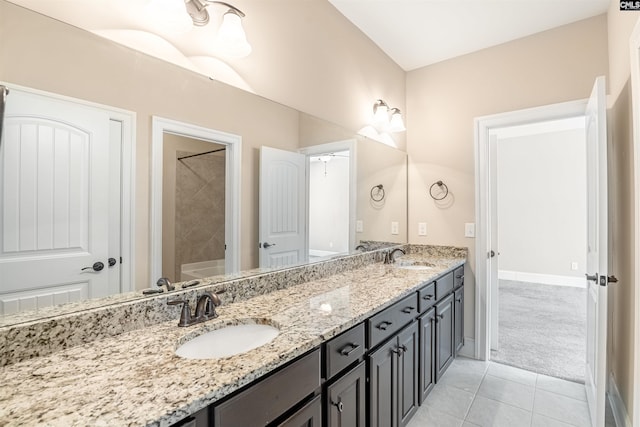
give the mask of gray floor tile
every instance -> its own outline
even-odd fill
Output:
[[[536,385],[537,388],[552,392],[576,399],[586,401],[586,393],[584,384],[581,384],[557,378],[539,374]]]
[[[462,427],[481,427],[476,424],[474,424],[468,421],[465,421],[462,425]]]
[[[523,409],[477,395],[473,403],[465,420],[482,427],[529,427],[531,422],[532,413]]]
[[[533,372],[527,371],[514,367],[493,362],[491,362],[487,370],[487,374],[523,384],[529,386],[535,387],[536,383],[537,374]]]
[[[432,407],[423,405],[423,406],[419,408],[414,417],[408,425],[407,427],[461,427],[463,424],[463,419],[457,418],[436,409]]]
[[[463,390],[438,384],[431,392],[423,404],[460,419],[464,419],[472,403],[474,395]]]
[[[587,403],[583,401],[547,391],[537,388],[534,403],[534,413],[540,414],[575,426],[590,426],[590,418]]]
[[[484,374],[480,373],[465,372],[464,370],[451,369],[455,367],[452,365],[443,376],[440,380],[439,384],[464,390],[471,393],[476,393],[484,377]]]
[[[486,372],[490,363],[489,361],[483,361],[462,357],[457,357],[454,361],[447,371],[447,372],[451,371],[460,372],[471,374],[477,374],[484,375]]]
[[[512,405],[530,411],[533,409],[534,398],[535,394],[535,388],[516,382],[504,379],[490,375],[486,375],[478,391],[478,394],[488,398]]]
[[[574,427],[573,425],[565,423],[561,421],[550,418],[540,414],[534,413],[532,420],[531,427]]]

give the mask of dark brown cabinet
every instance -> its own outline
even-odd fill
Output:
[[[327,387],[326,391],[327,407],[327,427],[366,427],[366,370],[365,361],[361,363]]]
[[[436,382],[438,381],[452,362],[455,354],[454,345],[454,295],[451,294],[436,304],[435,309],[436,334],[435,371]]]
[[[435,384],[435,373],[434,369],[435,353],[435,339],[436,333],[435,308],[431,308],[419,318],[420,340],[419,392],[420,404],[422,404],[434,386]]]
[[[417,409],[418,403],[418,370],[419,348],[419,335],[418,322],[413,322],[412,324],[385,343],[377,350],[369,356],[369,402],[370,426],[383,426],[400,427],[406,425]]]
[[[297,411],[284,421],[276,425],[279,427],[322,427],[322,403],[321,396],[316,396],[313,400]]]
[[[464,344],[464,287],[462,286],[456,290],[454,294],[454,339],[455,355],[457,356],[459,352],[462,348]]]

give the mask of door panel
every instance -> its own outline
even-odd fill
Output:
[[[366,419],[366,372],[365,363],[361,362],[359,365],[327,388],[328,410],[328,427],[365,427]]]
[[[260,226],[259,261],[260,267],[279,267],[298,263],[307,260],[306,239],[306,157],[302,154],[266,147],[261,147],[260,176]]]
[[[397,339],[392,339],[371,355],[369,356],[370,384],[369,382],[370,409],[370,423],[372,427],[395,427],[397,424],[397,404],[395,404],[397,397],[397,355],[391,350],[396,350],[397,344]]]
[[[606,391],[607,292],[608,262],[608,212],[607,177],[607,143],[605,77],[598,77],[596,81],[586,109],[587,179],[587,271],[593,280],[587,279],[587,336],[585,384],[592,423],[593,427],[604,425]]]
[[[109,206],[110,157],[109,146],[109,114],[98,109],[27,92],[12,89],[7,101],[4,133],[0,156],[0,313],[9,314],[65,302],[109,295],[107,268],[110,229]],[[106,266],[102,271],[82,270],[98,261]],[[119,227],[114,234],[119,251]]]
[[[401,351],[399,358],[398,373],[398,405],[399,417],[398,424],[405,427],[417,410],[418,404],[418,382],[419,334],[418,322],[413,322],[412,325],[399,334],[398,338]]]
[[[453,360],[454,354],[454,300],[454,296],[450,295],[436,305],[436,382],[439,380]]]
[[[436,325],[435,318],[435,308],[432,308],[419,319],[420,329],[420,349],[421,353],[420,358],[420,380],[419,384],[420,396],[420,403],[422,404],[435,384],[434,360],[435,340],[436,331],[435,330]]]

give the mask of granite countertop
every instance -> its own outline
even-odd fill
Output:
[[[110,426],[133,425],[168,426],[199,410],[313,348],[419,288],[424,282],[434,279],[443,272],[463,264],[465,258],[422,257],[435,266],[428,270],[409,270],[379,263],[291,287],[218,308],[219,317],[201,324],[186,328],[177,327],[177,319],[96,341],[0,368],[0,426]],[[228,324],[265,323],[278,327],[281,333],[268,344],[240,355],[216,360],[187,360],[174,355],[175,349],[187,339]],[[417,257],[409,254],[403,260]]]

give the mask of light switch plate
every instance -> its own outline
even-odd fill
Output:
[[[578,270],[578,262],[572,262],[571,265],[571,270],[576,271]]]
[[[356,232],[363,232],[363,221],[361,220],[357,220],[356,223]]]
[[[421,236],[426,236],[427,234],[427,223],[425,222],[419,222],[418,225],[418,235]]]
[[[399,223],[395,221],[391,222],[391,234],[394,235],[398,235],[399,233]]]
[[[475,223],[465,223],[465,237],[472,238],[476,237],[475,236]]]

